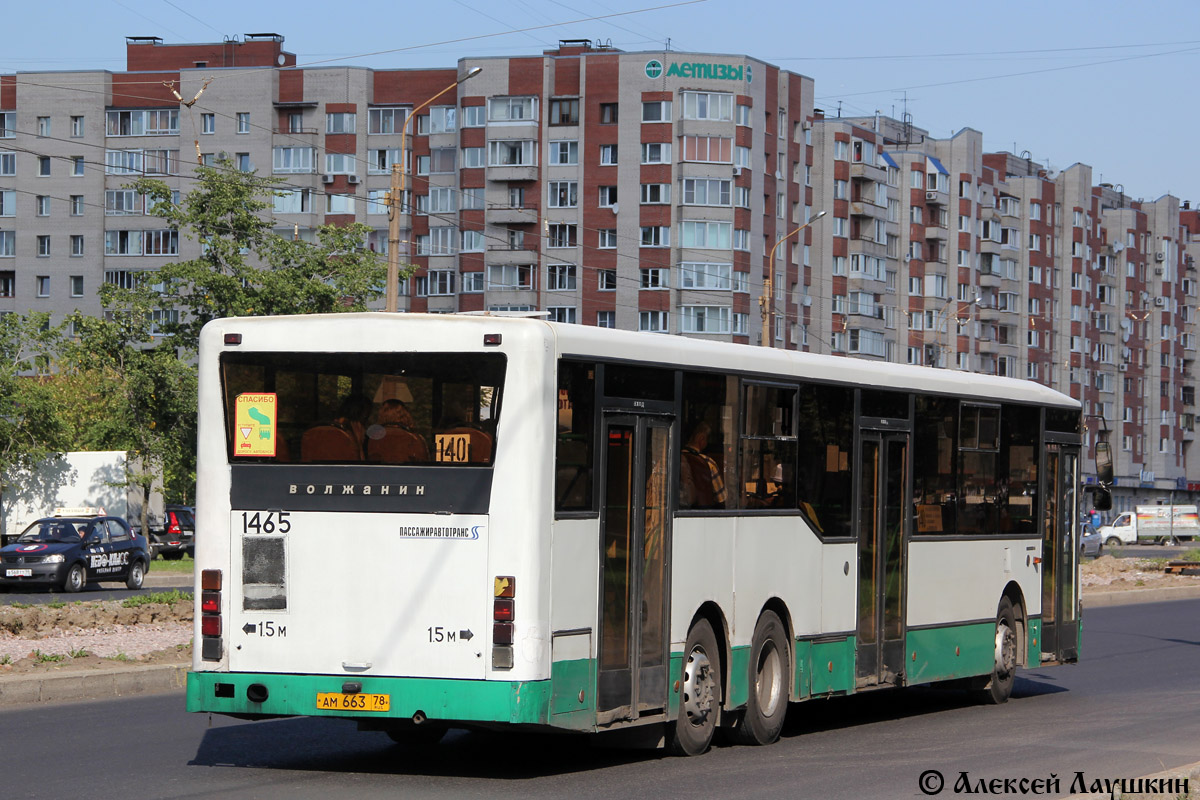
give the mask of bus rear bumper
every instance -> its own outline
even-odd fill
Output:
[[[551,681],[495,681],[363,676],[300,675],[269,673],[189,672],[187,676],[187,710],[256,718],[290,716],[324,716],[360,719],[412,719],[421,717],[452,722],[547,724],[551,693]],[[318,694],[349,694],[386,695],[387,711],[318,707]]]

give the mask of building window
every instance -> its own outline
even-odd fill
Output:
[[[39,235],[36,237],[37,253],[37,257],[47,257],[51,255],[50,244],[50,235]]]
[[[485,166],[485,151],[483,147],[466,147],[462,149],[462,164],[463,168],[479,168]]]
[[[641,270],[640,283],[640,288],[645,289],[669,289],[669,269],[665,268],[647,268]]]
[[[579,125],[579,98],[573,99],[551,99],[550,104],[550,117],[548,121],[548,125]]]
[[[665,101],[651,101],[642,103],[642,122],[671,122],[671,101],[667,100]]]
[[[576,308],[563,306],[548,306],[547,308],[549,321],[561,323],[576,323]]]
[[[575,265],[567,264],[548,265],[546,291],[573,291],[576,287],[576,270]]]
[[[480,293],[484,291],[485,283],[485,273],[480,270],[475,272],[470,272],[462,273],[461,278],[462,282],[461,293]]]
[[[72,234],[70,237],[71,251],[70,255],[73,257],[80,257],[84,255],[84,235]]]
[[[120,190],[105,190],[105,214],[110,216],[142,214],[142,199],[134,190],[122,189]]]
[[[610,208],[617,205],[618,199],[617,186],[599,186],[599,207]]]
[[[235,160],[235,166],[238,171],[245,172],[251,172],[254,170],[250,160],[250,153],[236,153]]]
[[[400,133],[403,129],[410,108],[405,107],[382,107],[368,109],[368,134],[393,134]]]
[[[36,276],[36,296],[40,298],[46,298],[50,296],[50,276]]]
[[[600,145],[600,165],[616,165],[618,162],[618,148],[616,144],[608,144],[604,145]]]
[[[178,255],[178,232],[171,230],[152,230],[144,232],[143,237],[144,247],[143,251],[145,255]]]
[[[480,127],[484,127],[486,123],[486,107],[481,105],[479,106],[467,106],[462,109],[463,122],[461,126],[465,128]]]
[[[600,119],[600,124],[616,124],[618,121],[618,103],[599,103]]]
[[[494,97],[489,100],[488,109],[488,122],[525,121],[533,121],[536,117],[536,102],[534,97]]]
[[[638,330],[646,332],[667,332],[669,319],[668,312],[664,311],[641,311],[639,314],[639,323]]]
[[[84,212],[84,196],[80,195],[71,195],[69,200],[70,216],[82,216]]]
[[[0,230],[0,257],[13,257],[15,254],[15,232],[11,230]]]
[[[85,160],[83,156],[72,156],[72,169],[71,176],[83,176],[85,168]]]
[[[732,286],[732,264],[697,262],[683,262],[679,264],[680,272],[680,289],[717,290],[730,290]]]
[[[462,231],[461,234],[462,239],[461,252],[483,252],[485,247],[484,242],[484,237],[482,231]]]
[[[643,226],[641,228],[640,247],[670,247],[670,226]]]
[[[400,161],[400,148],[391,148],[389,149],[372,149],[368,150],[368,174],[388,174],[391,170],[392,166]]]
[[[215,134],[215,113],[201,113],[201,134]]]
[[[355,154],[327,153],[325,157],[325,168],[324,172],[332,174],[355,174],[356,161]]]
[[[528,290],[532,288],[532,277],[535,265],[492,265],[487,267],[487,285],[489,290]]]
[[[598,277],[598,291],[616,291],[617,278],[615,269],[601,269],[597,271]]]
[[[84,278],[80,275],[70,276],[71,297],[77,297],[75,298],[84,296]]]
[[[82,138],[85,134],[84,116],[71,116],[71,138]]]
[[[600,229],[598,232],[598,247],[601,249],[615,249],[617,246],[617,229]]]
[[[250,112],[238,112],[236,115],[236,134],[248,134],[250,131]]]
[[[434,134],[451,133],[457,131],[457,108],[452,106],[430,107],[429,114],[418,117],[417,124],[419,134]]]
[[[736,124],[740,126],[751,127],[752,123],[752,107],[748,105],[738,104],[736,107]]]
[[[597,311],[597,327],[606,328],[616,328],[615,311],[610,310],[606,311]]]
[[[733,112],[733,95],[728,93],[696,92],[684,91],[682,95],[684,108],[683,118],[689,120],[700,120],[731,121]]]
[[[536,166],[536,142],[532,140],[494,140],[489,142],[489,166]]]
[[[671,184],[641,184],[641,204],[670,204]]]
[[[16,112],[0,112],[0,138],[15,138]]]
[[[547,226],[547,248],[568,248],[577,246],[577,225],[564,223],[552,223]]]
[[[11,152],[0,152],[0,176],[15,176],[15,154]]]
[[[706,136],[683,136],[683,161],[732,164],[733,141],[730,137]]]
[[[483,187],[474,187],[461,190],[460,194],[461,204],[461,209],[466,210],[482,210],[486,208],[485,197],[485,191]]]
[[[729,206],[731,202],[731,181],[719,179],[691,178],[685,178],[683,182],[683,205],[715,206]]]
[[[712,249],[731,249],[731,237],[732,223],[724,222],[700,221],[682,221],[681,226],[681,246]]]
[[[47,196],[36,196],[35,200],[36,216],[50,216],[50,198]]]
[[[731,334],[731,308],[722,306],[681,306],[679,310],[681,316],[680,333],[711,334]]]
[[[280,189],[275,192],[273,204],[273,213],[291,214],[300,213],[308,213],[312,212],[311,201],[311,190],[307,189],[284,190]]]
[[[48,156],[38,156],[38,176],[43,177],[51,175],[51,158]]]
[[[578,165],[578,141],[574,140],[558,140],[556,141],[551,141],[549,145],[550,150],[549,159],[549,164],[559,166]]]
[[[641,164],[662,164],[671,163],[671,143],[643,143],[641,146],[642,157]]]

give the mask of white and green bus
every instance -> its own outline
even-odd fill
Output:
[[[1080,625],[1076,526],[1082,432],[1080,402],[1040,385],[1018,380],[504,316],[362,314],[216,320],[201,334],[197,511],[195,656],[187,684],[187,709],[254,718],[298,715],[348,717],[401,741],[436,741],[448,727],[525,727],[592,733],[627,731],[686,755],[703,752],[720,726],[739,742],[765,744],[778,738],[790,702],[920,684],[959,685],[996,704],[1009,698],[1016,669],[1077,660]]]

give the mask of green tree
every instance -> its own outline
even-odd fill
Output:
[[[71,319],[77,336],[64,345],[58,364],[60,380],[92,398],[96,412],[74,420],[76,439],[91,449],[127,450],[126,483],[142,491],[141,529],[148,530],[149,499],[155,482],[162,475],[170,483],[173,477],[190,475],[194,461],[196,406],[196,370],[189,361],[181,360],[171,341],[156,341],[151,331],[151,309],[144,298],[136,297],[127,305],[109,309],[108,318],[88,317],[78,313]]]
[[[283,182],[234,169],[225,160],[216,167],[198,166],[196,187],[178,202],[173,202],[171,189],[161,181],[141,178],[130,186],[147,197],[154,214],[185,236],[203,244],[199,258],[166,264],[155,274],[156,286],[145,282],[130,289],[105,286],[101,293],[106,306],[139,303],[179,311],[178,319],[165,321],[161,327],[174,337],[175,345],[189,352],[196,352],[200,328],[211,319],[230,316],[308,314],[365,310],[369,301],[379,297],[386,280],[386,266],[378,255],[363,246],[370,227],[360,224],[338,227],[327,225],[316,230],[316,241],[310,242],[277,234],[270,213]],[[131,300],[129,294],[142,294],[142,300]]]
[[[38,313],[25,316],[13,314],[0,315],[0,498],[10,489],[30,479],[34,467],[63,452],[66,442],[66,430],[58,414],[59,407],[44,374],[58,346],[61,334],[60,329],[50,327],[48,314]]]

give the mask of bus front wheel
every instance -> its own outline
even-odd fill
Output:
[[[790,663],[787,633],[780,619],[774,612],[766,611],[760,617],[756,625],[751,645],[749,671],[749,689],[747,705],[737,725],[730,733],[732,740],[738,744],[765,745],[775,742],[780,735],[786,714],[790,680]]]
[[[678,718],[674,724],[674,731],[668,736],[668,750],[674,755],[700,755],[709,748],[714,734],[722,698],[718,644],[710,623],[701,618],[692,627],[688,635],[679,686],[680,697]]]
[[[1016,613],[1009,598],[1005,597],[1000,602],[997,613],[993,670],[990,676],[984,676],[977,680],[976,694],[979,700],[986,704],[1001,704],[1007,701],[1012,693],[1017,665],[1018,653]]]

